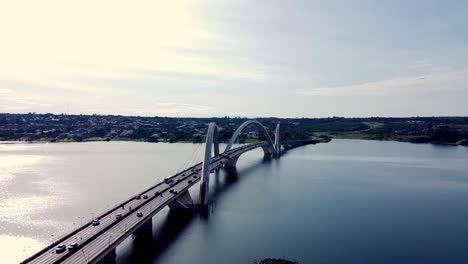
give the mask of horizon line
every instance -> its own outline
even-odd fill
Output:
[[[30,114],[41,115],[55,115],[78,116],[110,116],[133,117],[158,118],[192,118],[196,119],[223,118],[228,118],[233,119],[237,118],[252,119],[264,119],[268,118],[277,119],[319,119],[334,118],[357,119],[380,118],[468,118],[468,115],[465,116],[461,115],[446,115],[434,116],[436,115],[429,116],[425,115],[407,116],[355,116],[349,117],[343,116],[339,116],[307,117],[286,117],[264,116],[228,116],[230,115],[222,116],[178,116],[140,115],[109,114],[101,114],[97,113],[89,114],[64,113],[38,112],[27,112],[23,113],[19,112],[0,112],[0,115],[6,114],[17,115],[26,115]]]

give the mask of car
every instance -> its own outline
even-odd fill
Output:
[[[173,189],[171,189],[170,192],[174,194],[177,194],[177,191]]]
[[[66,246],[63,244],[58,245],[55,249],[55,251],[57,254],[64,253],[62,252],[66,251]]]
[[[74,251],[78,249],[78,243],[75,242],[73,243],[68,246],[68,250],[70,251]]]
[[[120,214],[117,214],[115,218],[118,219],[116,220],[122,219],[123,215],[122,217],[122,214],[118,213]]]
[[[143,213],[142,212],[138,212],[137,215],[137,217],[143,217]]]
[[[140,194],[139,196],[138,194],[135,198],[136,200],[140,200],[141,198]]]
[[[192,182],[192,180],[188,180],[188,183],[191,184]]]
[[[194,175],[193,178],[197,178],[197,175]]]
[[[92,221],[92,225],[94,226],[98,226],[100,223],[99,219],[95,219]]]
[[[160,195],[160,192],[158,191],[156,191],[154,195],[156,196],[156,197]]]
[[[143,194],[143,199],[148,199],[148,195],[146,193],[144,196]]]
[[[165,179],[164,177],[164,182],[167,184],[173,181],[172,180],[170,177],[166,177]]]

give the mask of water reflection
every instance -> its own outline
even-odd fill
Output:
[[[167,210],[166,215],[162,217],[162,220],[155,225],[154,223],[152,229],[148,229],[139,232],[132,237],[131,248],[132,249],[117,258],[118,263],[151,263],[157,261],[160,255],[165,252],[165,250],[173,244],[189,225],[193,221],[195,214],[188,210],[183,210],[178,209],[174,210]]]
[[[118,263],[157,263],[161,255],[165,253],[170,246],[177,241],[186,229],[192,224],[195,219],[199,219],[203,221],[209,221],[210,215],[214,214],[216,209],[216,201],[227,191],[241,179],[238,175],[249,175],[253,173],[262,166],[270,166],[272,159],[268,158],[264,158],[239,170],[233,168],[216,170],[210,177],[211,181],[210,188],[210,204],[206,207],[197,207],[193,210],[184,210],[178,209],[166,211],[162,221],[154,221],[153,228],[138,232],[132,239],[132,249],[121,256],[117,259]]]
[[[6,235],[0,235],[0,244],[1,254],[0,259],[1,263],[17,263],[23,260],[28,256],[33,254],[46,245],[33,239],[26,237]]]
[[[221,170],[210,177],[211,205],[204,214],[182,214],[164,209],[153,220],[153,231],[124,241],[117,249],[118,262],[127,263],[251,263],[263,257],[285,257],[305,263],[360,263],[364,262],[385,263],[468,263],[466,252],[468,215],[465,202],[468,198],[468,148],[409,144],[392,142],[337,140],[330,143],[304,147],[288,151],[280,159],[262,160],[262,150],[248,152],[240,157],[237,172]],[[30,254],[57,237],[121,201],[183,168],[187,160],[199,161],[202,157],[190,158],[199,145],[187,144],[150,144],[130,142],[108,142],[106,143],[0,145],[0,158],[11,161],[0,164],[0,208],[0,249],[8,248],[7,254],[2,250],[1,263],[15,263],[26,255],[24,247],[31,245]],[[194,200],[198,201],[198,185],[190,190]],[[458,262],[444,256],[459,256]],[[36,162],[30,162],[35,156],[40,157]]]

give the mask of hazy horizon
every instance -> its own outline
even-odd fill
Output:
[[[248,119],[265,118],[291,119],[310,119],[333,118],[350,118],[348,119],[357,118],[429,118],[433,117],[440,118],[463,118],[468,117],[468,115],[451,115],[443,116],[445,115],[433,116],[320,116],[316,117],[298,116],[294,117],[290,116],[283,117],[273,116],[208,116],[210,115],[202,116],[174,116],[152,115],[133,115],[114,113],[108,114],[90,113],[86,114],[80,113],[63,113],[41,112],[0,112],[0,114],[29,114],[29,113],[33,114],[44,115],[48,114],[59,115],[79,115],[90,116],[94,115],[101,116],[114,116],[137,117],[150,117],[173,118],[198,118],[203,119],[208,118],[244,118]]]

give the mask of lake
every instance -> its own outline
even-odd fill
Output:
[[[237,171],[228,173],[223,170],[211,175],[211,204],[208,212],[201,214],[176,213],[166,209],[153,218],[153,233],[129,238],[117,248],[117,263],[251,263],[267,257],[285,258],[303,263],[468,263],[468,147],[357,140],[334,140],[329,143],[301,147],[285,153],[280,159],[264,160],[262,150],[258,149],[245,154],[239,159]],[[157,144],[134,142],[96,142],[92,143],[18,144],[0,144],[0,263],[17,263],[69,231],[145,188],[201,160],[203,148],[201,144]],[[198,195],[198,186],[190,190],[195,199]]]

